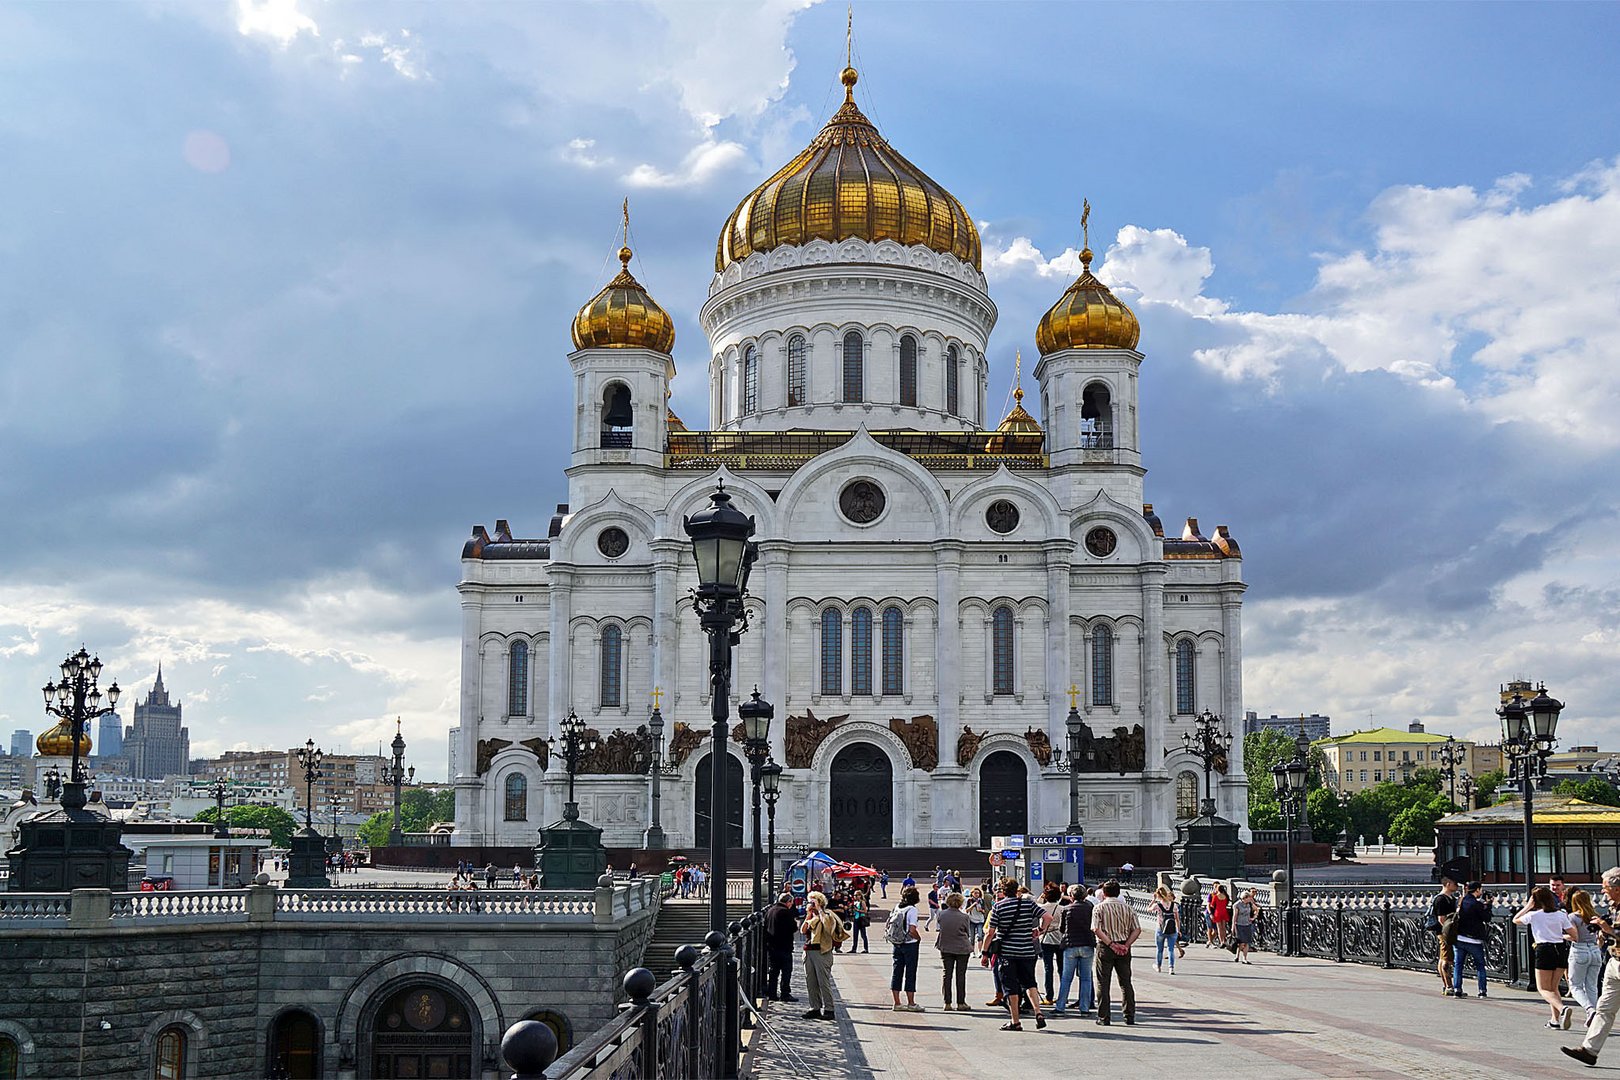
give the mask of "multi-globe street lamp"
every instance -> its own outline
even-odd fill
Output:
[[[59,718],[67,724],[71,741],[71,750],[69,774],[62,785],[60,797],[61,807],[71,810],[83,809],[87,802],[85,789],[89,779],[83,759],[90,749],[87,729],[90,722],[114,711],[121,691],[115,680],[104,694],[108,705],[102,708],[103,693],[96,684],[103,667],[99,657],[93,657],[82,647],[77,653],[70,653],[60,666],[61,682],[48,682],[43,688],[46,713]]]
[[[1199,809],[1200,817],[1214,817],[1217,811],[1212,782],[1212,774],[1216,762],[1228,762],[1234,736],[1225,728],[1225,720],[1206,710],[1195,718],[1193,730],[1183,733],[1184,752],[1202,763],[1204,778],[1204,790]]]
[[[1310,746],[1308,737],[1302,732],[1296,739],[1294,757],[1286,762],[1280,761],[1273,766],[1272,771],[1276,793],[1284,815],[1285,831],[1287,906],[1284,912],[1282,951],[1284,955],[1293,955],[1295,951],[1295,929],[1297,905],[1295,890],[1293,850],[1295,838],[1295,822],[1303,807],[1309,771],[1308,757]]]
[[[777,802],[780,796],[780,786],[783,779],[783,767],[773,760],[767,760],[761,769],[761,784],[767,807],[768,825],[767,829],[768,845],[767,868],[767,892],[774,899],[776,890],[774,880],[775,856],[775,819]]]
[[[304,747],[299,748],[295,751],[296,759],[303,772],[306,786],[306,832],[315,833],[312,822],[313,798],[313,788],[316,782],[325,777],[321,765],[324,755],[322,750],[315,745],[312,739],[307,739]]]
[[[404,838],[401,818],[402,810],[402,784],[408,779],[414,783],[414,766],[406,768],[403,763],[406,744],[402,736],[402,720],[396,717],[396,734],[391,744],[392,756],[391,763],[385,767],[385,774],[393,787],[393,810],[388,839],[389,846],[403,846]]]
[[[1089,765],[1095,756],[1094,742],[1089,728],[1084,722],[1077,708],[1078,689],[1072,685],[1069,690],[1070,709],[1065,722],[1067,749],[1064,763],[1067,767],[1069,783],[1069,822],[1067,828],[1068,833],[1079,836],[1084,828],[1080,818],[1079,776],[1083,764]]]
[[[1466,772],[1462,772],[1459,783],[1463,798],[1463,810],[1468,811],[1475,809],[1474,796],[1476,789],[1476,782],[1474,777]]]
[[[651,822],[644,835],[643,846],[650,850],[661,850],[666,847],[667,839],[661,825],[661,781],[664,770],[663,753],[663,740],[664,722],[661,712],[661,698],[664,692],[656,686],[653,691],[654,707],[647,726],[647,766],[651,781]]]
[[[1438,749],[1434,751],[1434,759],[1440,763],[1439,773],[1448,780],[1448,799],[1455,806],[1460,767],[1466,759],[1466,748],[1449,736],[1445,743]]]
[[[577,820],[580,815],[575,797],[575,783],[581,754],[596,751],[598,744],[594,737],[588,735],[586,723],[571,709],[560,725],[560,751],[567,771],[568,789],[563,816],[564,820]]]
[[[1533,890],[1535,882],[1535,854],[1532,801],[1535,779],[1545,774],[1547,758],[1556,742],[1556,729],[1563,703],[1547,695],[1545,684],[1540,684],[1536,697],[1528,701],[1517,691],[1495,711],[1502,722],[1502,749],[1510,764],[1509,775],[1518,780],[1522,796],[1524,857],[1527,893]]]
[[[229,790],[229,780],[228,776],[220,775],[214,782],[211,788],[211,792],[216,802],[216,816],[214,834],[215,838],[225,839],[230,838],[230,834],[226,812],[225,803]]]
[[[751,778],[753,905],[755,912],[764,907],[761,822],[761,801],[763,774],[769,751],[768,739],[770,723],[774,715],[773,707],[762,699],[756,686],[750,699],[742,703],[738,710],[743,722],[745,753],[751,765]]]

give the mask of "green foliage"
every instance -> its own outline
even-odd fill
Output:
[[[1427,782],[1402,784],[1384,782],[1352,795],[1349,808],[1351,836],[1374,844],[1381,835],[1390,844],[1422,845],[1433,843],[1433,822],[1456,809],[1446,797],[1430,787]],[[1397,839],[1397,822],[1401,822],[1398,834],[1409,838]],[[1418,811],[1407,816],[1409,810]]]
[[[1313,840],[1319,843],[1330,843],[1336,840],[1346,819],[1346,814],[1333,791],[1326,788],[1318,788],[1307,795],[1307,816],[1310,824]]]
[[[227,825],[232,828],[268,830],[272,845],[279,847],[289,847],[293,833],[299,826],[297,819],[281,808],[250,805],[239,805],[226,808]],[[216,807],[210,807],[197,815],[195,821],[215,822],[218,816]]]
[[[1413,803],[1399,812],[1391,822],[1388,842],[1399,845],[1429,846],[1435,842],[1435,824],[1438,819],[1454,811],[1455,807],[1443,796],[1437,795],[1425,801]]]
[[[435,823],[454,820],[454,793],[452,789],[436,792],[415,788],[401,793],[401,819],[403,832],[425,832]],[[357,836],[365,845],[373,847],[386,846],[394,815],[390,810],[376,813],[357,829]]]
[[[1476,787],[1475,798],[1481,805],[1491,805],[1496,801],[1495,797],[1506,780],[1506,774],[1502,769],[1488,771],[1476,778]]]
[[[1286,826],[1276,794],[1272,767],[1278,763],[1293,759],[1296,752],[1296,738],[1279,730],[1267,729],[1244,736],[1244,756],[1245,774],[1248,781],[1249,822],[1251,829],[1281,829]],[[1308,755],[1307,793],[1320,789],[1326,768],[1326,758],[1320,749],[1312,747]]]
[[[1424,789],[1434,793],[1439,793],[1443,787],[1443,778],[1438,769],[1425,767],[1421,767],[1413,770],[1403,786]]]
[[[387,846],[388,835],[392,825],[393,814],[391,810],[374,814],[357,828],[356,833],[361,843],[369,847]]]
[[[1593,777],[1583,780],[1566,780],[1559,783],[1554,790],[1556,794],[1574,797],[1590,802],[1608,806],[1620,806],[1620,790],[1604,779],[1597,777]]]

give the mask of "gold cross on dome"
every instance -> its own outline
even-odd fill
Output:
[[[651,695],[653,699],[655,711],[661,708],[661,699],[664,693],[660,687],[654,687]]]
[[[1070,706],[1071,710],[1077,708],[1077,700],[1080,691],[1076,685],[1072,684],[1067,691],[1070,701]]]

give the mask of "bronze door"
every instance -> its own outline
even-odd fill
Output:
[[[831,764],[830,845],[867,848],[893,847],[892,786],[892,767],[886,754],[872,743],[855,743],[839,751]]]
[[[472,1016],[463,1002],[434,985],[416,985],[392,995],[375,1015],[372,1043],[372,1076],[380,1080],[467,1080],[473,1077],[477,1036]]]
[[[726,838],[728,847],[739,848],[743,846],[744,786],[743,770],[741,764],[728,754],[726,758],[727,818],[728,829]],[[711,805],[712,795],[711,765],[713,758],[712,752],[699,762],[696,772],[694,847],[707,848],[710,842]]]
[[[999,751],[989,755],[981,767],[979,781],[979,803],[980,847],[989,847],[992,837],[1024,834],[1027,830],[1028,782],[1026,765],[1017,754],[1007,751]]]

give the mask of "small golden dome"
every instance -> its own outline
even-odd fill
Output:
[[[673,320],[650,296],[627,269],[633,251],[627,246],[620,248],[621,271],[579,311],[572,325],[572,339],[576,348],[644,348],[667,355],[672,351],[675,336]]]
[[[1128,307],[1091,273],[1092,250],[1086,246],[1081,253],[1083,272],[1039,322],[1036,332],[1037,347],[1042,356],[1067,349],[1121,348],[1134,350],[1139,340],[1140,328],[1137,319]]]
[[[69,758],[73,755],[72,727],[70,721],[63,719],[58,724],[41,734],[36,741],[36,748],[40,756]],[[84,732],[79,737],[79,753],[82,758],[88,758],[91,753],[92,743],[88,733]]]
[[[962,204],[888,144],[852,100],[859,73],[851,66],[840,73],[847,99],[807,148],[743,199],[729,217],[719,238],[715,263],[716,272],[755,253],[820,239],[835,243],[853,237],[871,242],[894,240],[905,245],[923,245],[981,268],[981,238]]]
[[[986,441],[985,450],[989,453],[1040,453],[1044,438],[1043,431],[1038,421],[1022,407],[1024,392],[1021,387],[1021,352],[1015,358],[1015,374],[1014,405],[992,436]]]

